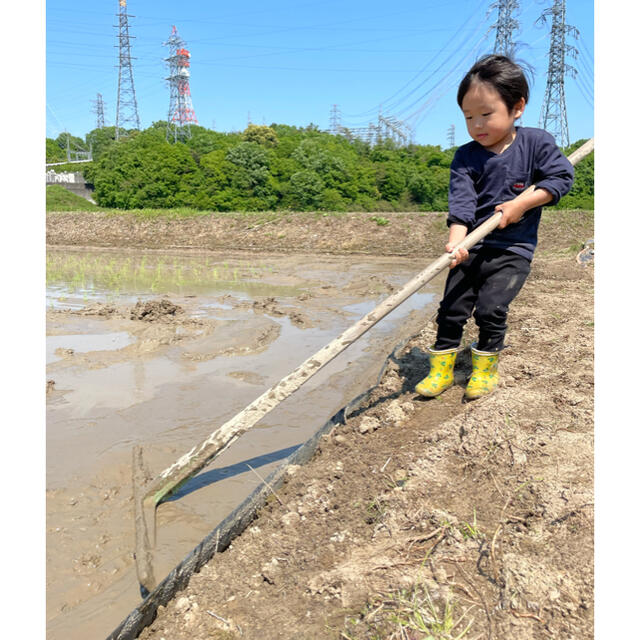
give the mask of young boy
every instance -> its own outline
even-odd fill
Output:
[[[455,252],[437,317],[438,330],[434,346],[429,350],[430,368],[428,376],[416,385],[416,391],[423,396],[435,397],[453,384],[453,369],[465,324],[472,313],[479,328],[478,343],[472,346],[472,374],[465,391],[465,399],[474,399],[492,392],[498,383],[498,355],[504,346],[508,307],[526,281],[537,242],[537,232],[543,204],[555,205],[570,189],[573,182],[573,167],[558,148],[552,136],[542,129],[515,127],[515,121],[522,116],[529,96],[529,87],[522,69],[505,56],[489,55],[479,60],[464,77],[459,87],[457,100],[466,120],[467,129],[473,141],[458,148],[452,162],[449,192],[449,238],[445,248],[450,253],[465,236],[497,211],[503,212],[499,227],[468,251],[462,249]],[[535,185],[535,190],[524,194],[529,185]]]

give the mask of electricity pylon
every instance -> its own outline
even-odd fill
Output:
[[[491,27],[496,29],[496,36],[493,53],[507,56],[513,59],[515,52],[515,44],[513,38],[513,33],[519,29],[519,23],[513,16],[514,12],[518,9],[520,3],[516,0],[499,0],[490,5],[490,9],[498,9],[498,21]]]
[[[553,135],[558,145],[564,148],[570,144],[566,107],[564,85],[564,77],[568,74],[575,78],[576,70],[565,62],[566,56],[577,57],[577,49],[566,42],[566,36],[570,34],[575,37],[580,34],[575,27],[566,24],[566,11],[565,0],[554,0],[553,6],[546,9],[538,20],[545,22],[548,16],[552,16],[552,21],[546,89],[540,119],[539,126]]]
[[[93,112],[96,113],[96,129],[101,129],[105,127],[104,104],[102,94],[97,93],[97,98],[95,102],[93,100],[94,106]]]
[[[170,54],[166,61],[169,67],[169,75],[167,79],[170,89],[170,101],[167,126],[167,140],[173,139],[174,142],[191,137],[190,123],[198,124],[192,104],[189,81],[190,73],[190,53],[186,48],[186,43],[178,34],[177,29],[173,25],[170,37],[163,45],[169,47]]]
[[[129,35],[128,17],[134,17],[127,14],[126,9],[127,5],[126,0],[119,0],[119,11],[118,15],[119,21],[119,66],[115,132],[116,141],[119,139],[120,126],[129,123],[136,129],[140,129],[140,122],[138,113],[131,61],[130,39],[134,37]]]

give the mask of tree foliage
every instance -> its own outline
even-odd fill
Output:
[[[144,131],[127,131],[116,141],[114,127],[90,131],[83,143],[92,145],[94,161],[86,165],[78,165],[95,188],[94,197],[100,206],[126,209],[190,207],[201,210],[236,211],[287,209],[295,210],[368,211],[420,210],[446,211],[450,165],[455,151],[431,145],[414,145],[399,147],[389,140],[374,146],[321,131],[314,125],[302,128],[279,124],[268,126],[251,124],[242,132],[220,133],[192,124],[190,138],[176,143],[166,142],[166,122],[159,121]],[[560,202],[560,207],[593,208],[593,159],[592,155],[576,168],[576,181],[571,193]],[[47,157],[65,155],[60,140],[47,139]]]
[[[574,183],[571,190],[559,203],[555,208],[584,209],[594,209],[594,151],[587,156],[574,168]],[[567,156],[585,143],[587,139],[581,139],[569,146],[563,150]]]

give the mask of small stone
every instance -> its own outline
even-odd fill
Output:
[[[347,439],[342,435],[339,434],[334,437],[334,442],[339,445],[342,444],[346,443]]]
[[[517,464],[526,464],[527,460],[527,455],[523,452],[518,452],[514,453],[514,463]]]
[[[397,469],[393,474],[393,479],[396,483],[401,484],[407,481],[408,477],[408,474],[406,470],[402,469]]]
[[[288,476],[293,476],[299,471],[300,467],[300,465],[288,465],[286,469],[286,472]]]
[[[175,606],[176,610],[180,612],[189,610],[191,606],[189,599],[185,596],[183,596],[178,599]]]
[[[300,515],[297,513],[292,511],[285,514],[281,517],[281,522],[287,527],[291,527],[300,522]]]
[[[362,435],[369,432],[374,431],[380,427],[380,421],[375,418],[369,416],[365,416],[360,423],[359,430]]]
[[[386,409],[385,414],[385,421],[391,424],[396,425],[403,422],[406,418],[406,414],[400,406],[400,404],[396,399],[390,403]]]
[[[437,566],[434,572],[434,576],[437,582],[441,584],[445,584],[448,583],[446,570],[441,566]]]
[[[276,574],[278,570],[279,563],[276,558],[273,558],[261,568],[261,573],[263,580],[269,584],[274,585],[276,581]]]

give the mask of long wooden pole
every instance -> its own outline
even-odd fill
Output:
[[[165,497],[194,475],[241,436],[280,403],[291,395],[321,369],[376,324],[449,265],[453,254],[445,253],[339,336],[306,360],[291,373],[270,388],[239,413],[229,420],[161,473],[147,486],[142,499],[135,500],[136,514],[136,560],[140,583],[150,591],[152,578],[151,553],[145,542],[155,545],[155,507]],[[466,236],[454,249],[464,248],[468,250],[497,227],[502,216],[502,212],[498,212]],[[593,150],[593,138],[568,157],[570,163],[575,164]],[[135,464],[142,464],[140,454],[134,456]]]

